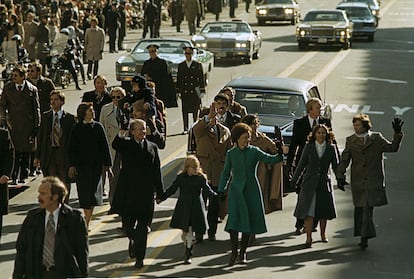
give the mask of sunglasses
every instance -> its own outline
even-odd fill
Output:
[[[185,52],[185,55],[192,55],[194,53],[190,52]]]
[[[120,99],[123,97],[121,96],[111,96],[112,99]]]

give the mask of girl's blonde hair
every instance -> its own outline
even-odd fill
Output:
[[[185,160],[183,169],[179,172],[182,173],[187,173],[189,168],[196,166],[198,167],[198,170],[196,174],[200,176],[204,176],[207,180],[207,177],[203,171],[200,165],[200,163],[197,157],[193,155],[188,155]]]

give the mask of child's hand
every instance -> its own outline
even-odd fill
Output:
[[[163,201],[160,199],[156,199],[156,203],[159,204]]]

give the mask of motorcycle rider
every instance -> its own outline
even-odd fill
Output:
[[[76,42],[72,39],[68,38],[65,50],[61,57],[62,57],[63,61],[63,67],[68,70],[71,74],[76,86],[77,91],[78,90],[83,90],[80,88],[76,69],[76,61],[75,63],[76,57]],[[66,28],[62,28],[59,33],[65,34],[69,37],[70,31]]]

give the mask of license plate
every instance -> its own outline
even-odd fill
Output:
[[[318,38],[318,43],[327,43],[327,39],[325,38]]]

